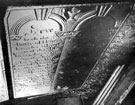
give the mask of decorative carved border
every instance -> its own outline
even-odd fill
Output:
[[[98,92],[99,89],[94,89],[96,88],[94,87],[98,88],[98,87],[103,85],[103,83],[107,78],[107,74],[109,74],[111,72],[107,66],[112,63],[116,62],[117,59],[123,58],[129,54],[132,54],[134,51],[134,43],[135,25],[135,12],[132,12],[128,14],[123,22],[112,39],[111,40],[107,47],[104,51],[99,59],[95,65],[87,78],[80,89],[75,89],[59,93],[57,97],[66,97],[77,96],[81,96],[85,98],[87,98],[91,95]],[[122,60],[121,63],[123,63]],[[100,86],[97,86],[98,85]]]

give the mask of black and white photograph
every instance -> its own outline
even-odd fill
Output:
[[[135,0],[129,0],[125,1],[119,0],[79,0],[74,1],[72,0],[60,0],[62,1],[54,0],[0,0],[0,105],[135,105]]]

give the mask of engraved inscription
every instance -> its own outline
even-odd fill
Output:
[[[61,51],[62,45],[63,47],[63,42],[61,42],[60,38],[56,36],[55,32],[58,31],[59,31],[59,27],[58,23],[50,19],[49,19],[45,21],[32,21],[24,25],[19,32],[19,35],[11,35],[10,39],[11,41],[11,46],[13,63],[13,67],[14,71],[13,70],[14,79],[15,91],[17,96],[25,96],[39,94],[48,93],[50,90],[51,85],[55,68],[55,67],[57,64]]]

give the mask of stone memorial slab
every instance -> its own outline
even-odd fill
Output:
[[[134,50],[132,45],[134,41],[134,18],[133,20],[134,14],[128,11],[132,10],[132,5],[127,3],[128,4],[80,4],[76,5],[42,6],[18,7],[10,7],[8,8],[4,19],[7,36],[8,48],[10,60],[10,65],[11,69],[14,94],[15,98],[32,96],[34,95],[49,94],[53,94],[57,93],[63,97],[74,96],[78,96],[80,95],[88,97],[91,95],[94,97],[99,93],[117,67],[124,69],[129,65],[132,60],[132,56]],[[128,23],[132,27],[128,27]]]
[[[0,102],[1,102],[5,101],[9,99],[8,93],[7,84],[5,73],[5,69],[3,55],[2,51],[1,40],[0,42]]]
[[[22,97],[36,95],[49,93],[51,88],[51,85],[57,64],[63,45],[64,42],[60,40],[60,38],[54,34],[58,31],[63,31],[64,29],[64,24],[62,19],[59,15],[55,14],[61,10],[60,8],[52,9],[54,8],[30,7],[21,7],[23,8],[16,7],[18,8],[11,8],[7,10],[7,14],[5,18],[5,21],[7,29],[8,35],[7,35],[10,59],[11,68],[13,85],[14,91],[14,97],[19,98],[17,97]]]

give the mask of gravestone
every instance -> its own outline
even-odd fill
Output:
[[[51,95],[55,94],[57,98],[60,97],[76,97],[81,96],[85,98],[90,98],[94,101],[97,96],[101,91],[104,87],[108,86],[107,83],[111,76],[115,74],[116,70],[118,74],[129,66],[133,59],[134,47],[133,48],[135,28],[134,25],[134,12],[129,12],[132,8],[132,4],[87,4],[69,5],[47,6],[9,7],[4,18],[7,37],[9,57],[10,57],[10,62],[12,81],[13,86],[14,98],[28,97],[38,95]],[[112,77],[114,81],[120,76],[118,75],[114,78]]]

